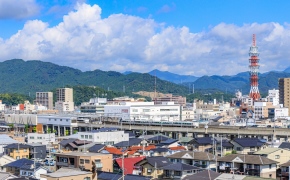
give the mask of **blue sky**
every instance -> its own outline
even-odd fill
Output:
[[[273,1],[267,0],[245,1],[191,0],[167,1],[163,0],[151,1],[142,0],[137,1],[131,0],[53,0],[49,1],[43,0],[0,0],[0,52],[0,61],[15,58],[21,58],[25,60],[37,59],[80,69],[84,71],[97,69],[106,70],[147,72],[155,68],[181,74],[189,74],[198,76],[215,74],[228,75],[248,70],[248,50],[251,43],[251,37],[253,33],[257,34],[257,44],[260,50],[261,66],[261,72],[273,70],[283,70],[290,65],[289,41],[290,39],[289,12],[290,1]]]

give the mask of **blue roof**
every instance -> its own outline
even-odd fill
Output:
[[[159,147],[157,148],[149,150],[151,151],[160,153],[163,152],[167,152],[170,150],[167,148],[163,148]]]
[[[175,163],[173,163],[162,167],[161,169],[168,170],[180,171],[184,171],[195,170],[193,169],[197,170],[201,168],[194,166],[193,166],[179,162]]]
[[[130,138],[129,141],[124,141],[114,144],[115,147],[126,147],[140,144],[142,140],[143,139],[137,138]]]
[[[29,165],[34,164],[34,161],[24,158],[20,159],[19,159],[13,162],[9,163],[3,166],[6,167],[12,167],[19,168],[23,166],[24,165]],[[39,164],[38,162],[37,164]]]
[[[94,145],[88,149],[89,152],[93,152],[97,153],[98,152],[103,148],[106,146],[102,144],[96,144]]]
[[[236,138],[232,141],[234,141],[243,147],[260,147],[264,145],[266,143],[264,142],[263,142],[257,138]]]
[[[195,138],[195,141],[199,144],[204,144],[202,145],[211,144],[213,143],[212,137],[202,137],[198,138]]]
[[[97,174],[97,179],[108,180],[118,180],[122,178],[122,176],[121,172],[119,173],[108,172],[98,171]],[[126,174],[128,175],[125,175],[124,179],[127,180],[149,180],[153,177],[147,176],[136,175],[130,174]]]
[[[282,143],[279,147],[279,148],[286,149],[290,149],[290,143],[288,142],[282,142]]]
[[[173,163],[169,161],[166,157],[160,156],[155,156],[153,157],[146,157],[147,162],[152,166],[154,167],[156,166],[157,168],[162,167]]]
[[[179,140],[171,139],[171,138],[164,141],[161,141],[161,144],[168,145],[176,142]]]
[[[165,141],[170,138],[167,137],[162,135],[158,135],[156,136],[155,136],[151,138],[150,138],[147,140],[154,141]]]

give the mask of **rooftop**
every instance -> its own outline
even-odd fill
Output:
[[[262,155],[264,154],[267,155],[280,150],[284,150],[280,148],[270,147],[269,147],[264,149],[263,149],[256,152],[253,154]]]
[[[193,151],[180,151],[182,152],[178,152],[171,155],[167,156],[167,158],[178,159],[187,159],[202,160],[206,160],[210,161],[214,160],[214,155],[210,153],[205,152]]]
[[[265,143],[266,145],[266,143],[257,138],[235,138],[233,141],[237,143],[243,147],[260,147],[264,145]]]
[[[108,154],[97,153],[85,152],[74,152],[76,151],[72,152],[60,153],[55,153],[55,155],[59,155],[70,156],[107,156]]]
[[[46,174],[42,174],[45,176],[56,178],[65,177],[72,176],[83,175],[88,174],[92,174],[92,172],[82,171],[80,169],[72,168],[63,168],[62,166],[62,168],[55,172]]]
[[[222,162],[228,162],[237,161],[248,164],[258,164],[262,165],[266,164],[276,164],[277,162],[262,156],[256,155],[237,154],[231,154],[226,156],[218,158],[217,161]]]

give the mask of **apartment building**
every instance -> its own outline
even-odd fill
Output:
[[[46,107],[48,108],[46,109],[52,110],[53,108],[53,93],[51,92],[36,92],[36,95],[35,104],[40,104]]]
[[[176,104],[180,105],[184,107],[186,107],[186,97],[178,96],[170,94],[166,94],[162,97],[159,97],[153,98],[153,100],[156,105],[161,104],[164,102],[174,102],[174,104]]]
[[[270,108],[274,108],[273,104],[271,103],[273,102],[265,102],[258,101],[254,102],[254,118],[268,118],[269,113],[268,113]]]
[[[290,108],[290,78],[279,78],[278,82],[279,90],[279,103],[284,105],[284,107]],[[290,116],[290,111],[288,111],[288,115]]]
[[[72,102],[73,102],[73,89],[71,88],[58,88],[56,91],[56,101],[69,102],[67,101]]]
[[[71,88],[60,88],[56,90],[56,96],[55,109],[59,111],[60,112],[67,112],[74,111],[73,93],[73,89]]]
[[[25,144],[15,143],[14,144],[10,144],[4,147],[4,153],[9,156],[15,159],[28,158],[29,158],[29,150],[30,146]]]
[[[55,133],[41,134],[43,133],[28,133],[27,136],[27,142],[30,143],[37,143],[45,145],[54,143],[55,141]]]
[[[113,172],[113,158],[112,154],[91,153],[85,152],[69,152],[67,153],[57,153],[55,154],[56,158],[56,168],[59,169],[62,167],[80,168],[81,169],[87,171],[92,171],[93,169],[101,171]]]

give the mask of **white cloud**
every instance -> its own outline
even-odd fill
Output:
[[[248,70],[248,52],[251,42],[253,33],[257,33],[257,44],[260,48],[261,68],[262,72],[273,70],[282,70],[290,65],[290,28],[289,24],[281,24],[272,22],[261,24],[256,23],[239,26],[232,24],[221,23],[207,31],[194,33],[190,32],[189,28],[185,27],[168,27],[151,19],[145,19],[134,16],[119,14],[114,14],[104,19],[101,18],[101,9],[98,5],[77,4],[74,10],[63,16],[63,21],[57,25],[50,27],[48,23],[38,20],[27,21],[24,27],[15,34],[6,40],[0,38],[0,59],[5,60],[13,58],[22,58],[27,60],[36,59],[74,67],[83,70],[93,70],[96,68],[106,70],[147,72],[155,68],[181,74],[189,74],[198,76],[205,75],[219,74],[228,75]]]
[[[40,8],[40,6],[34,1],[36,0],[1,0],[0,3],[0,19],[22,19],[35,15],[39,12]]]

